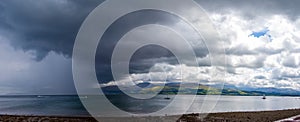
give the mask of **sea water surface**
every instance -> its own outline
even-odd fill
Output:
[[[73,116],[88,116],[89,114],[86,110],[77,96],[0,96],[0,114],[21,115],[50,115]],[[217,101],[217,103],[212,111],[203,111],[206,112],[222,112],[245,111],[277,110],[288,109],[300,108],[300,97],[267,96],[265,100],[261,99],[261,96],[221,96]],[[132,112],[136,114],[146,112],[154,112],[158,110],[162,109],[166,106],[172,101],[174,96],[168,96],[172,99],[169,100],[163,99],[167,96],[161,95],[150,100],[139,101],[125,98],[125,97],[114,95],[109,96],[110,101],[120,108],[125,111]],[[170,106],[174,109],[165,114],[171,115],[180,114],[179,112],[186,108],[181,108],[180,104],[185,104],[192,101],[186,101],[188,97],[193,97],[189,95],[180,95],[176,106]],[[196,96],[195,100],[193,104],[190,108],[188,113],[198,113],[200,108],[203,103],[205,96]],[[208,103],[212,103],[219,97],[215,96],[210,96],[210,99],[205,99]],[[101,101],[96,101],[101,107]],[[85,99],[89,99],[88,97]]]

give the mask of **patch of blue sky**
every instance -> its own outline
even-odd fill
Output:
[[[258,38],[262,36],[265,36],[270,30],[267,28],[264,29],[260,31],[254,32],[254,31],[248,36],[253,36]]]
[[[258,32],[253,31],[249,36],[249,37],[252,36],[258,38],[259,38],[266,35],[269,37],[270,41],[272,41],[272,36],[269,34],[268,33],[270,30],[267,28],[264,29],[260,31],[256,31]]]

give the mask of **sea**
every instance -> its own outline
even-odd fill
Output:
[[[146,99],[142,100],[132,99],[127,96],[119,95],[108,95],[106,97],[113,105],[121,110],[131,113],[137,114],[141,113],[142,114],[154,112],[164,109],[166,106],[172,109],[164,114],[175,115],[187,108],[182,108],[181,104],[182,105],[193,102],[186,113],[205,113],[226,112],[259,111],[272,110],[295,109],[300,108],[300,97],[274,96],[267,96],[267,99],[264,99],[260,96],[210,96],[207,100],[207,96],[200,95],[195,97],[190,95],[159,95],[149,100]],[[85,108],[82,104],[78,96],[74,95],[68,96],[63,96],[43,95],[45,96],[31,95],[27,96],[21,95],[23,96],[0,96],[0,114],[19,115],[27,115],[66,116],[90,116],[89,112]],[[213,110],[205,111],[201,111],[200,107],[204,102],[214,104]],[[176,105],[169,107],[168,105],[176,98]],[[102,102],[96,101],[98,106],[107,106],[100,103]],[[89,99],[89,96],[81,96],[82,99]],[[192,97],[196,98],[192,101],[187,101]],[[171,99],[166,99],[167,96]]]

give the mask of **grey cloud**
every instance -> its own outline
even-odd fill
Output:
[[[286,56],[282,63],[284,67],[285,66],[288,67],[296,68],[300,65],[299,64],[298,65],[294,56],[288,56],[287,58]]]
[[[159,24],[169,26],[177,22],[176,17],[172,15],[163,13],[159,11],[146,10],[144,11],[139,11],[131,13],[120,18],[109,27],[104,34],[100,42],[101,42],[98,46],[96,57],[96,71],[99,81],[105,82],[112,81],[112,75],[110,65],[111,67],[111,59],[113,51],[117,43],[123,36],[125,34],[136,27],[147,24]],[[172,53],[165,49],[160,47],[154,46],[148,46],[148,47],[141,48],[142,52],[138,52],[132,57],[131,62],[131,73],[138,72],[146,72],[153,64],[153,62],[149,62],[145,63],[145,60],[148,60],[163,57],[173,57]],[[128,48],[132,47],[129,43]],[[140,39],[135,41],[141,41]]]
[[[8,42],[0,39],[0,53],[1,57],[0,62],[0,70],[1,74],[0,79],[0,84],[1,90],[0,88],[1,95],[8,94],[20,94],[24,95],[43,94],[51,95],[58,94],[76,94],[75,90],[72,77],[71,66],[71,60],[64,57],[53,52],[50,52],[48,56],[43,60],[39,62],[33,61],[35,60],[30,59],[30,54],[26,53],[22,51],[16,51],[10,46]]]
[[[144,11],[139,11],[128,14],[120,18],[110,26],[104,34],[100,42],[101,42],[98,46],[96,59],[97,65],[96,65],[98,80],[105,82],[113,80],[112,77],[110,65],[111,65],[111,57],[114,49],[117,43],[123,36],[125,34],[136,27],[147,24],[158,24],[162,25],[167,26],[177,31],[183,31],[189,30],[188,26],[179,26],[185,29],[173,27],[180,22],[178,17],[174,15],[164,12],[156,10],[142,10]],[[157,46],[151,45],[142,48],[140,52],[136,52],[136,54],[131,58],[130,69],[130,73],[143,73],[148,71],[154,64],[159,63],[164,63],[177,64],[177,60],[173,54],[168,50]],[[204,57],[209,53],[205,47],[199,47],[200,43],[199,43],[192,48],[196,51],[196,56],[200,57]],[[192,30],[191,33],[184,33],[183,36],[189,40],[189,35],[187,34],[192,34]],[[127,43],[127,48],[133,48],[134,44]],[[180,50],[180,44],[173,43],[172,45],[178,46],[178,50]],[[135,39],[131,42],[143,41],[138,39]],[[190,39],[189,42],[196,41],[191,39]],[[182,63],[190,64],[187,61]],[[186,23],[182,23],[180,24],[186,25]],[[148,32],[151,33],[158,33],[156,32]],[[167,35],[160,35],[163,36],[169,36]],[[151,38],[150,36],[145,38]]]
[[[256,76],[253,78],[258,79],[266,79],[266,77],[264,76]]]
[[[230,74],[236,74],[236,69],[232,67],[226,67],[226,71]]]
[[[283,51],[285,50],[283,49],[271,49],[267,47],[259,47],[255,49],[258,53],[270,55],[279,54]]]
[[[255,68],[260,68],[264,66],[264,61],[266,60],[266,56],[262,55],[253,55],[255,56],[255,60],[251,61],[243,60],[236,63],[238,64],[235,64],[233,63],[234,57],[227,57],[228,60],[227,67],[232,68],[237,68],[242,67],[254,69]]]
[[[258,53],[254,51],[256,50],[249,50],[247,46],[243,45],[238,45],[232,48],[227,49],[226,52],[227,55],[235,55],[239,56],[246,55],[254,55]]]
[[[0,2],[1,9],[3,10],[0,15],[2,25],[0,31],[0,32],[10,38],[11,43],[15,48],[24,50],[25,51],[35,51],[36,60],[40,61],[51,51],[70,57],[72,53],[73,44],[78,30],[81,24],[90,11],[102,2],[98,0],[89,0],[85,1],[77,0],[50,0],[40,1],[26,0],[28,1],[18,0],[13,1],[5,0]],[[158,23],[171,25],[176,23],[172,17],[158,14],[150,16],[142,12],[135,15],[130,15],[123,22],[127,24],[122,26],[122,22],[112,26],[110,30],[107,31],[107,36],[103,37],[107,44],[98,48],[104,48],[110,53],[113,46],[119,36],[115,36],[119,34],[121,35],[136,26],[148,23],[152,21],[151,23]],[[152,51],[156,49],[150,49],[144,52],[150,53],[134,59],[132,61],[148,58],[156,58],[155,54],[160,51]],[[199,56],[204,56],[209,52],[201,47],[195,52]],[[109,54],[104,54],[104,60],[109,60],[110,58]],[[171,57],[170,53],[163,56]],[[103,64],[103,67],[107,67],[110,65]],[[159,55],[160,57],[161,51]],[[157,19],[154,18],[161,18]]]
[[[296,73],[291,70],[292,71],[286,70],[281,70],[277,68],[276,70],[275,68],[272,72],[272,77],[273,81],[272,82],[274,83],[280,80],[289,80],[294,82],[298,81],[299,80],[296,80],[300,78],[300,74],[298,73]],[[292,79],[297,79],[295,80]]]
[[[70,56],[72,52],[72,49],[76,34],[83,21],[90,11],[94,9],[102,1],[94,0],[87,0],[84,2],[80,0],[45,0],[41,1],[29,0],[4,0],[0,2],[2,10],[0,16],[0,23],[2,23],[1,29],[1,33],[9,36],[12,45],[17,48],[27,51],[31,50],[36,52],[36,60],[42,60],[50,51],[54,51],[57,53],[63,54],[66,56]]]

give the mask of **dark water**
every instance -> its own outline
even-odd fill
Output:
[[[6,114],[29,115],[54,115],[77,116],[85,116],[89,115],[79,100],[78,96],[0,96],[0,114]],[[243,111],[275,110],[288,109],[296,108],[300,108],[300,98],[294,97],[272,97],[268,96],[266,100],[262,100],[260,96],[222,96],[218,101],[218,103],[215,107],[211,112],[220,112]],[[149,112],[153,112],[162,109],[172,101],[172,95],[170,100],[165,100],[164,97],[166,96],[159,96],[149,101],[145,100],[144,102],[127,99],[120,96],[114,95],[116,96],[109,96],[110,100],[120,108],[126,111],[136,113],[148,111]],[[177,106],[172,106],[173,110],[165,114],[179,114],[178,112],[185,109],[178,105],[187,103],[186,99],[191,96],[187,95],[183,95],[179,97],[180,99]],[[197,96],[194,103],[188,112],[199,112],[199,107],[203,104],[204,96]],[[218,98],[213,96],[205,101],[211,102],[209,101],[214,101]],[[206,112],[205,110],[201,112]]]
[[[27,115],[73,115],[84,116],[89,115],[82,105],[78,97],[79,96],[1,96],[0,99],[0,114],[6,114]]]

